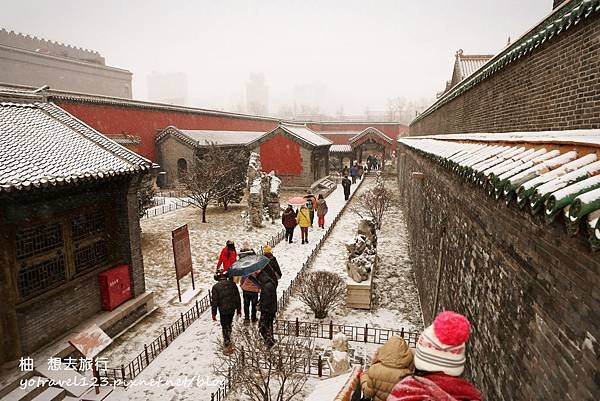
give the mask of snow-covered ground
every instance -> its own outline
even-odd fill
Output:
[[[369,326],[391,329],[403,328],[407,331],[420,331],[422,327],[422,316],[409,253],[407,233],[402,212],[398,207],[394,207],[384,218],[382,230],[378,232],[378,247],[379,263],[373,279],[374,307],[371,311],[339,307],[331,313],[324,321],[332,320],[336,324],[363,326],[366,322]],[[336,272],[346,278],[346,262],[348,254],[343,244],[355,238],[357,225],[361,218],[349,209],[340,219],[327,240],[323,245],[312,265],[311,270],[326,270]],[[292,297],[281,318],[293,320],[297,317],[302,321],[317,321],[309,308],[296,297]],[[358,191],[364,191],[374,185],[374,180],[370,180]],[[397,186],[391,180],[387,187],[397,192]]]
[[[216,390],[214,383],[221,380],[212,373],[212,364],[214,360],[215,341],[221,341],[221,330],[219,324],[211,321],[210,313],[207,312],[181,335],[142,372],[127,392],[131,400],[186,400],[209,399],[211,392]],[[143,222],[144,236],[144,259],[148,270],[171,271],[170,230],[178,226],[181,221],[191,223],[190,230],[195,266],[201,285],[207,288],[212,284],[212,273],[217,254],[226,239],[249,239],[253,245],[260,245],[270,237],[269,230],[247,233],[240,229],[241,223],[226,222],[220,213],[217,232],[208,230],[199,221],[197,212],[191,207]],[[303,245],[299,243],[299,228],[295,233],[295,243],[291,244],[283,242],[276,246],[273,253],[277,258],[282,269],[283,277],[278,288],[279,293],[286,289],[325,232],[318,228],[309,231],[309,244]],[[327,226],[339,212],[345,204],[342,187],[338,187],[327,199],[329,210],[326,220]],[[156,386],[147,385],[148,381],[154,379],[177,381],[187,379],[196,381],[188,386],[184,385],[164,384]],[[154,284],[164,292],[170,292],[175,296],[176,292],[174,283],[155,282]],[[177,318],[179,311],[171,306],[163,308],[173,321]],[[172,220],[173,213],[179,213],[181,217],[176,224]],[[133,333],[126,341],[139,342]],[[209,221],[218,217],[209,213]],[[136,387],[135,383],[145,384]],[[143,337],[146,333],[137,333]],[[239,216],[240,208],[235,216]],[[202,271],[199,266],[205,267]],[[277,231],[281,226],[277,225]]]
[[[186,312],[193,306],[193,302],[182,304],[178,303],[171,238],[171,231],[187,223],[189,231],[196,288],[202,289],[196,298],[204,297],[208,289],[214,284],[213,275],[220,251],[228,239],[234,240],[238,250],[243,242],[248,241],[256,250],[284,227],[280,224],[266,224],[263,228],[246,231],[242,226],[241,214],[245,209],[245,205],[230,205],[226,212],[219,207],[209,207],[207,214],[207,223],[201,223],[201,212],[197,207],[191,206],[153,217],[140,220],[142,231],[142,250],[144,261],[146,289],[154,292],[155,302],[158,309],[116,340],[101,356],[108,358],[111,366],[118,366],[122,363],[127,363],[143,350],[144,344],[153,341],[160,333],[162,327],[171,325],[182,312]],[[189,276],[181,280],[182,292],[191,288],[191,280]],[[283,202],[290,194],[286,192],[281,195]]]

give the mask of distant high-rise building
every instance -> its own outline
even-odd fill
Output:
[[[266,115],[269,110],[268,98],[269,94],[269,90],[266,84],[264,73],[254,73],[250,74],[250,78],[246,85],[246,105],[248,113],[258,115]]]
[[[0,82],[40,87],[47,84],[53,89],[64,90],[127,98],[132,98],[132,75],[130,71],[105,65],[105,59],[96,51],[72,46],[61,43],[0,29]]]
[[[162,73],[154,72],[148,76],[147,80],[149,100],[157,102],[179,105],[185,105],[188,97],[188,84],[187,75],[184,73]]]

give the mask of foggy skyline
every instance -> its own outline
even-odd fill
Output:
[[[60,1],[46,2],[26,1],[5,3],[0,18],[0,27],[64,43],[99,51],[106,59],[106,65],[127,69],[133,72],[133,98],[149,100],[147,80],[153,71],[162,74],[185,73],[188,79],[187,105],[237,111],[246,99],[245,87],[252,73],[263,73],[269,90],[269,114],[274,115],[283,108],[292,107],[299,87],[324,88],[319,111],[334,115],[341,110],[347,114],[362,114],[365,110],[384,111],[390,98],[401,97],[414,101],[433,100],[451,76],[455,53],[460,47],[467,54],[496,54],[505,46],[509,35],[513,41],[549,13],[552,6],[552,0],[504,1],[440,1],[431,2],[393,1],[364,2],[356,1],[196,1],[134,1],[120,2]]]

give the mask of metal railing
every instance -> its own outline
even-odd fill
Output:
[[[407,331],[403,328],[397,329],[390,329],[368,326],[370,325],[359,326],[336,324],[331,321],[329,323],[319,322],[309,322],[301,321],[297,318],[294,320],[276,320],[274,324],[274,333],[279,335],[325,339],[333,339],[334,334],[342,333],[347,337],[348,341],[376,344],[384,344],[390,337],[395,336],[403,338],[410,347],[415,347],[419,336],[418,332]]]
[[[145,211],[142,218],[148,218],[153,217],[167,213],[176,210],[189,206],[191,203],[190,201],[179,199],[175,200],[175,201],[168,204],[164,204],[159,207],[153,207]]]
[[[118,368],[112,368],[108,367],[99,369],[98,374],[103,383],[109,383],[127,387],[127,383],[132,380],[145,368],[180,335],[195,321],[199,319],[202,314],[210,308],[210,290],[206,296],[196,301],[193,307],[186,312],[181,314],[179,319],[169,326],[163,327],[162,333],[149,344],[144,344],[144,350],[139,353],[136,357],[127,364],[123,364]]]
[[[211,295],[210,290],[208,294],[201,298],[196,300],[195,305],[186,312],[180,314],[180,318],[171,325],[167,327],[163,327],[163,333],[149,344],[145,344],[143,350],[127,364],[123,364],[118,368],[112,368],[108,367],[99,372],[101,378],[110,383],[126,386],[127,382],[135,378],[145,368],[163,351],[170,345],[172,341],[176,338],[205,312],[210,309]],[[285,229],[272,236],[267,242],[272,247],[278,244],[285,236]],[[261,247],[259,253],[263,252]]]

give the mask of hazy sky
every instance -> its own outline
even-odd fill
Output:
[[[387,98],[400,96],[410,99],[433,98],[450,77],[455,51],[461,47],[467,53],[496,53],[504,47],[508,37],[515,39],[550,12],[553,0],[380,0],[297,1],[275,0],[154,1],[22,0],[1,0],[0,27],[96,50],[105,57],[108,65],[129,69],[133,74],[133,98],[147,99],[147,76],[152,72],[185,72],[189,77],[189,102],[194,106],[231,109],[244,98],[245,84],[251,72],[264,72],[270,92],[270,112],[275,113],[283,103],[292,103],[293,86],[320,83],[325,87],[326,111],[333,113],[342,106],[345,113],[362,113],[367,107],[371,110],[385,110]]]

